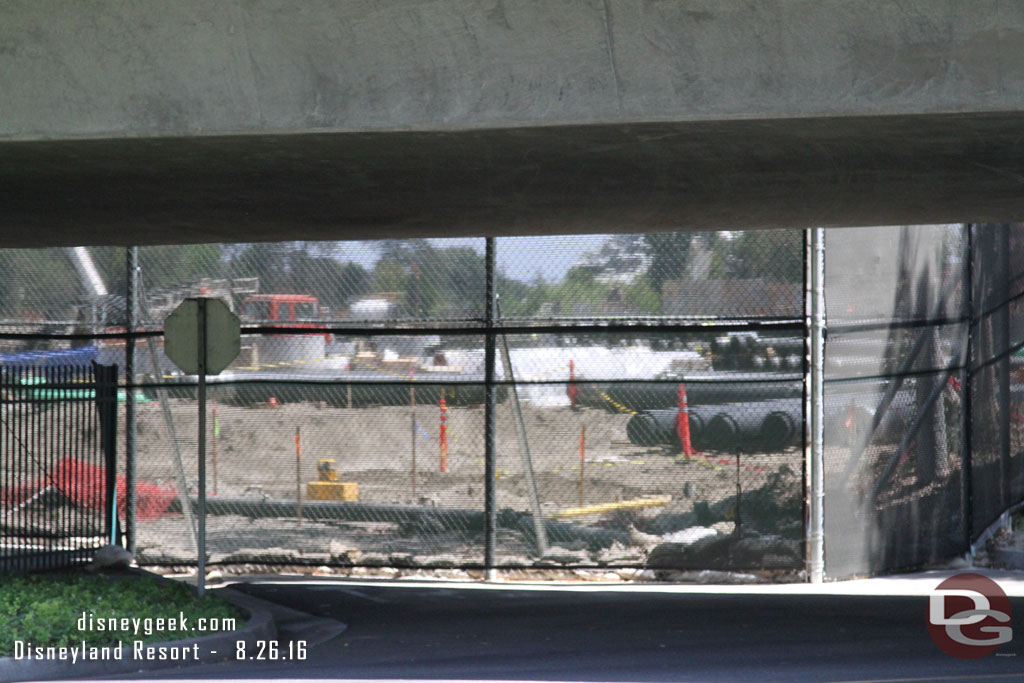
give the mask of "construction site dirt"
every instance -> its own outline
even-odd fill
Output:
[[[207,409],[207,551],[210,564],[251,563],[306,566],[479,567],[484,563],[485,516],[484,407],[448,407],[446,413],[447,458],[441,446],[440,406],[337,408],[323,403],[276,400],[250,407],[219,404],[214,391]],[[524,439],[509,401],[497,405],[495,482],[497,507],[496,564],[505,567],[645,567],[653,557],[657,567],[683,569],[801,568],[803,553],[802,450],[794,447],[778,453],[677,453],[670,446],[640,447],[629,442],[625,428],[632,415],[589,408],[545,407],[522,403]],[[137,405],[137,481],[169,493],[156,515],[149,506],[137,522],[137,558],[141,565],[194,565],[197,551],[182,506],[197,507],[197,405],[189,399],[171,399],[168,403],[175,434],[171,435],[159,401]],[[310,483],[326,479],[357,485],[359,501],[309,500]],[[534,519],[538,504],[545,521],[542,533]],[[190,495],[180,496],[182,473]]]

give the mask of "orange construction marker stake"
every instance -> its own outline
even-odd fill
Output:
[[[446,432],[447,408],[445,400],[442,395],[440,402],[440,435],[439,439],[440,445],[440,473],[447,473],[448,447],[447,434]]]
[[[684,455],[687,459],[691,459],[693,455],[690,432],[689,415],[685,385],[680,383],[678,394],[678,409],[676,431],[682,445]]]

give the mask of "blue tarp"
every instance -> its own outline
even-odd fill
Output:
[[[0,355],[0,365],[18,367],[86,366],[97,360],[97,349],[94,345],[66,350],[48,350],[24,352],[13,354]]]

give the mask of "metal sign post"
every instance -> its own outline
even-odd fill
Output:
[[[199,550],[197,558],[197,593],[201,599],[205,592],[205,572],[206,550],[205,528],[206,518],[206,489],[205,474],[206,446],[205,442],[206,428],[206,388],[208,323],[207,312],[208,308],[206,299],[198,299],[197,343],[198,355],[198,446],[198,542]]]
[[[206,506],[206,374],[218,374],[232,362],[240,350],[240,321],[221,299],[198,297],[184,300],[165,321],[165,352],[185,373],[198,375],[198,488],[197,593],[201,598],[205,593],[206,546],[205,538]]]
[[[822,583],[824,579],[824,463],[823,452],[824,414],[823,410],[824,398],[823,384],[824,378],[824,345],[826,318],[824,291],[824,279],[825,273],[824,228],[808,228],[810,251],[809,255],[810,315],[809,381],[810,423],[810,456],[809,573],[810,583]]]
[[[138,497],[136,480],[137,460],[137,450],[136,445],[137,425],[135,375],[135,337],[131,335],[137,330],[137,313],[136,296],[138,280],[138,246],[129,246],[126,253],[127,296],[126,297],[127,329],[129,333],[125,341],[125,418],[126,422],[125,437],[126,458],[125,481],[126,495],[125,510],[128,551],[134,555],[137,551],[136,536]]]

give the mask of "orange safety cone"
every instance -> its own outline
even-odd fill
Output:
[[[448,447],[447,434],[446,432],[447,408],[445,400],[442,395],[440,402],[440,435],[439,439],[440,445],[440,465],[439,469],[441,473],[447,473]]]
[[[687,459],[691,459],[693,455],[693,448],[691,442],[688,406],[685,385],[680,383],[678,394],[678,411],[677,416],[676,431],[682,445],[683,453]]]

